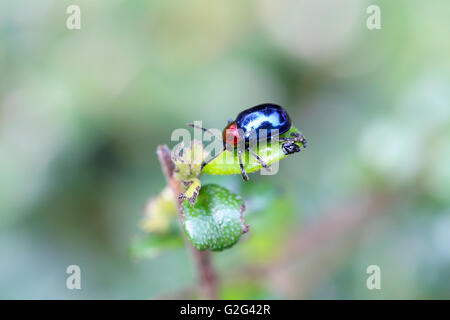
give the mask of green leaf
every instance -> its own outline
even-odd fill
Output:
[[[237,152],[233,153],[227,150],[205,166],[202,171],[202,173],[214,175],[221,175],[240,174],[241,172]],[[260,157],[269,165],[286,157],[286,155],[282,149],[282,141],[275,144],[268,143],[264,148],[258,148],[257,152]],[[253,157],[246,151],[245,156],[244,166],[248,174],[262,169],[261,164]],[[290,137],[290,133],[300,133],[299,130],[292,126],[290,130],[280,136],[280,138]],[[296,144],[302,146],[301,141]]]
[[[184,216],[183,226],[188,239],[199,250],[204,250],[209,249],[215,251],[219,251],[232,246],[237,242],[243,233],[247,232],[248,226],[244,224],[242,214],[245,209],[244,202],[235,194],[223,187],[213,184],[209,184],[201,188],[197,201],[193,207],[186,199],[182,204]]]

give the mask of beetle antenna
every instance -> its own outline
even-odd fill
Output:
[[[195,124],[188,123],[187,126],[199,129],[203,131],[204,132],[206,132],[215,137],[216,139],[221,140],[222,140],[222,137],[217,136],[216,134],[209,129],[205,128],[202,127]]]
[[[249,148],[248,150],[253,157],[261,164],[261,166],[270,171],[271,169],[272,168],[268,165],[267,164],[261,157],[252,150]]]

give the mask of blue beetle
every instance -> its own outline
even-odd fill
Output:
[[[245,151],[247,151],[266,169],[270,168],[250,147],[253,142],[257,142],[265,140],[270,140],[274,137],[287,132],[291,128],[292,124],[290,117],[285,109],[278,105],[271,103],[264,103],[245,110],[239,113],[235,120],[229,120],[228,125],[223,129],[222,138],[224,147],[223,152],[227,149],[235,150],[244,138]],[[300,146],[295,143],[300,141],[305,148],[306,146],[306,139],[299,133],[291,133],[291,138],[280,138],[277,140],[283,142],[282,147],[283,151],[286,155],[301,151]],[[248,177],[242,161],[242,154],[243,150],[238,150],[239,162],[242,176],[245,181],[248,181]],[[210,130],[191,124],[187,125],[198,128],[204,131],[214,135]],[[208,163],[214,159],[215,157],[202,164],[202,168]]]

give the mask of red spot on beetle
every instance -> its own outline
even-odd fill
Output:
[[[232,146],[237,146],[240,140],[239,131],[235,122],[231,122],[231,123],[227,125],[223,131],[223,138],[224,142]]]

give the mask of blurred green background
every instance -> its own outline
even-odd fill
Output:
[[[161,252],[156,258],[136,261],[129,254],[130,240],[137,234],[146,201],[166,185],[155,152],[157,144],[170,143],[170,132],[194,120],[202,120],[206,127],[221,128],[242,109],[264,102],[275,102],[285,107],[310,144],[306,150],[282,161],[277,176],[252,175],[246,185],[239,176],[205,177],[205,181],[218,183],[240,192],[247,201],[249,231],[234,248],[212,255],[221,278],[221,298],[383,299],[450,298],[450,1],[384,1],[334,0],[224,1],[192,0],[183,2],[106,0],[40,1],[1,0],[0,13],[0,299],[70,299],[169,298],[184,297],[197,283],[195,270],[186,247]],[[72,264],[81,266],[82,290],[66,290],[66,267]],[[366,29],[366,7],[374,2],[381,7],[381,30]],[[66,7],[73,3],[81,7],[81,30],[66,29]],[[366,268],[373,263],[381,267],[381,290],[366,289]]]

